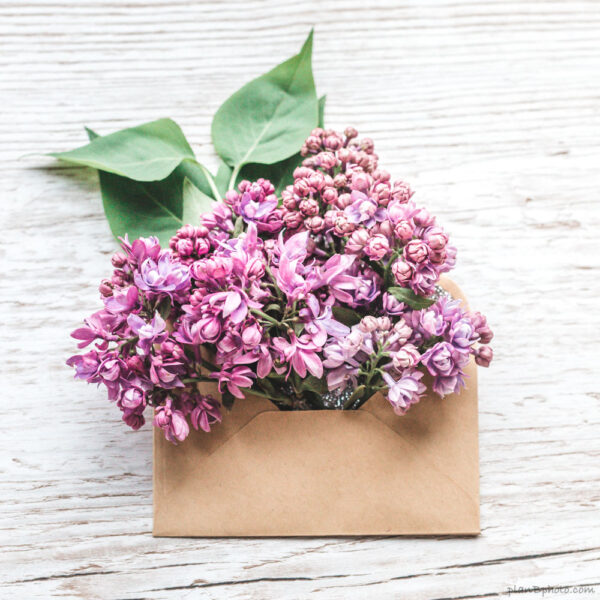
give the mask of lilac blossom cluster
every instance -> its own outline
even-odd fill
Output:
[[[357,140],[357,131],[349,127],[343,134],[316,128],[303,146],[304,163],[294,171],[294,181],[278,200],[273,186],[268,180],[243,181],[196,224],[183,226],[171,240],[168,248],[161,248],[156,238],[122,239],[122,251],[113,256],[114,273],[99,286],[104,306],[72,334],[81,349],[93,343],[93,349],[70,358],[67,363],[75,369],[77,378],[106,386],[109,399],[117,404],[125,422],[135,430],[144,424],[144,410],[149,405],[154,411],[153,422],[172,443],[184,440],[192,427],[206,431],[221,420],[221,401],[199,391],[198,383],[215,382],[225,405],[251,394],[267,397],[283,409],[329,408],[323,397],[334,394],[343,400],[337,408],[357,408],[376,392],[385,391],[394,410],[401,415],[425,393],[424,374],[430,375],[431,389],[441,397],[459,391],[465,383],[464,368],[472,356],[482,366],[490,365],[492,333],[483,315],[465,310],[458,301],[434,294],[440,275],[453,267],[456,253],[432,215],[412,202],[412,192],[405,182],[391,182],[389,173],[380,170],[371,140]]]

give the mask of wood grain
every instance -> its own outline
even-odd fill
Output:
[[[2,204],[0,315],[2,406],[0,453],[0,597],[13,598],[342,598],[488,598],[508,595],[510,587],[587,585],[583,598],[600,592],[600,459],[598,365],[599,297],[600,159],[600,5],[593,1],[362,1],[306,0],[301,3],[254,0],[230,2],[26,0],[0,3],[0,200]],[[410,539],[396,538],[243,540],[155,539],[151,537],[151,431],[127,432],[101,390],[73,382],[63,362],[75,349],[67,333],[98,306],[96,284],[106,273],[115,244],[104,219],[95,174],[22,154],[71,148],[85,141],[84,124],[102,133],[167,115],[179,121],[200,158],[213,166],[209,121],[220,104],[238,86],[294,52],[315,23],[315,73],[319,91],[328,95],[327,124],[339,128],[351,124],[375,139],[383,166],[414,183],[419,199],[439,215],[460,250],[455,277],[473,305],[487,314],[496,334],[494,368],[480,373],[482,536],[476,539]],[[518,597],[541,598],[533,592]]]

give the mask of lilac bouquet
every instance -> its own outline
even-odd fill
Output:
[[[222,418],[221,403],[228,407],[250,395],[265,396],[283,410],[310,409],[357,409],[377,391],[386,394],[392,409],[401,416],[430,389],[441,397],[460,391],[465,383],[464,369],[472,356],[481,367],[490,365],[492,330],[481,313],[468,311],[439,286],[440,275],[454,268],[456,251],[433,215],[412,201],[413,193],[406,181],[395,181],[379,166],[373,143],[349,127],[342,133],[320,126],[310,129],[298,155],[287,155],[279,163],[239,160],[222,149],[224,179],[201,168],[209,187],[206,193],[190,183],[190,171],[177,174],[183,162],[168,175],[179,194],[167,195],[181,216],[176,230],[156,225],[162,240],[152,234],[130,241],[126,232],[110,221],[123,249],[112,257],[113,275],[99,284],[103,307],[72,333],[81,348],[94,347],[67,360],[79,379],[106,386],[109,398],[122,412],[122,419],[135,430],[143,426],[145,409],[152,406],[154,423],[172,443],[184,440],[192,427],[207,431]],[[107,215],[114,217],[115,189],[128,196],[117,201],[135,203],[140,191],[131,182],[159,197],[165,180],[136,179],[116,168],[107,168],[100,174]],[[214,382],[222,399],[199,392],[198,383]],[[99,146],[105,136],[88,145],[122,158],[113,146]],[[222,126],[216,116],[212,136]],[[66,152],[59,158],[78,162]]]

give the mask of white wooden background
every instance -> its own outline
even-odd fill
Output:
[[[508,587],[588,585],[586,598],[600,593],[599,328],[600,3],[596,2],[343,0],[196,2],[161,0],[17,0],[0,2],[0,142],[1,259],[0,570],[1,598],[334,598],[488,598],[508,595]],[[350,123],[375,139],[383,166],[414,183],[420,200],[439,214],[460,250],[455,276],[473,305],[487,314],[496,333],[494,368],[480,372],[480,422],[482,535],[476,539],[152,539],[151,534],[151,431],[128,432],[101,391],[74,381],[64,362],[76,347],[67,334],[98,305],[96,283],[106,274],[115,245],[104,218],[95,174],[36,158],[18,159],[24,153],[69,149],[85,142],[83,124],[102,133],[168,115],[179,121],[200,158],[213,165],[209,134],[211,117],[222,101],[243,83],[297,51],[312,24],[316,25],[314,66],[319,92],[328,94],[327,125],[341,128]],[[541,593],[524,593],[519,598],[541,598]]]

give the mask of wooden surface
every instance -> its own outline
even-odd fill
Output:
[[[508,595],[510,587],[589,585],[580,598],[600,593],[599,330],[600,3],[596,2],[514,1],[483,2],[362,0],[190,2],[159,0],[98,1],[26,0],[0,3],[0,93],[1,309],[0,598],[326,598],[488,598]],[[480,419],[482,535],[476,539],[152,539],[151,534],[151,431],[128,432],[101,390],[74,382],[64,362],[76,347],[67,333],[98,306],[97,283],[107,272],[114,245],[102,212],[96,174],[35,157],[18,160],[25,153],[69,149],[85,142],[84,124],[102,133],[168,115],[180,122],[199,157],[211,165],[210,119],[222,101],[243,83],[296,51],[312,23],[316,24],[315,73],[319,91],[328,95],[327,125],[341,128],[350,123],[374,138],[384,167],[415,184],[417,197],[439,215],[460,251],[455,277],[475,307],[487,314],[496,334],[494,368],[480,372]],[[567,589],[544,597],[566,597]],[[541,591],[517,596],[541,598]]]

